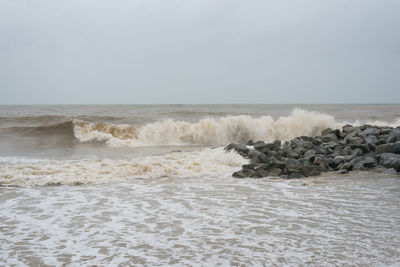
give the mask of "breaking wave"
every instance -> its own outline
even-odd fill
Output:
[[[235,152],[226,152],[221,148],[216,149],[205,149],[200,151],[186,152],[174,152],[158,156],[152,156],[123,159],[93,159],[71,160],[67,161],[63,160],[41,160],[10,158],[0,158],[0,184],[7,185],[53,185],[66,184],[75,185],[93,183],[112,182],[110,181],[138,178],[151,178],[172,177],[176,178],[197,177],[218,177],[222,175],[229,175],[248,161]]]
[[[228,116],[220,118],[206,118],[194,123],[170,119],[136,127],[131,125],[91,122],[79,119],[75,119],[55,124],[41,126],[23,127],[11,127],[9,131],[33,135],[62,135],[66,138],[75,138],[80,142],[103,142],[113,146],[143,146],[176,145],[194,144],[199,145],[224,145],[231,142],[246,142],[251,139],[268,141],[279,140],[289,140],[298,136],[315,136],[320,134],[324,128],[339,128],[346,124],[337,122],[333,116],[311,111],[295,108],[289,116],[284,116],[274,119],[270,116],[254,117],[246,115],[234,116]],[[356,125],[367,123],[374,125],[400,126],[400,120],[394,123],[378,121],[370,122],[348,122]]]
[[[73,120],[74,130],[75,137],[82,142],[89,142],[98,141],[105,142],[111,145],[128,145],[135,146],[158,145],[195,144],[208,145],[222,145],[232,142],[246,142],[251,139],[258,140],[272,141],[277,139],[282,140],[288,140],[297,136],[302,135],[312,136],[317,135],[324,129],[328,127],[335,127],[337,124],[332,116],[315,112],[312,112],[299,109],[295,109],[290,116],[285,117],[281,117],[275,120],[270,116],[264,116],[256,118],[247,115],[235,116],[230,116],[219,118],[206,118],[194,123],[172,120],[166,120],[153,123],[138,128],[128,125],[100,124],[88,122],[80,120]]]

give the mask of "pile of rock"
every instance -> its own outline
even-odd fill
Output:
[[[279,176],[285,178],[299,178],[319,175],[323,172],[334,171],[342,174],[351,171],[360,170],[366,170],[398,174],[400,171],[400,127],[395,128],[389,127],[381,127],[366,125],[355,127],[350,125],[346,125],[340,130],[325,129],[320,136],[313,137],[301,136],[289,141],[283,143],[278,140],[271,143],[249,141],[247,145],[241,144],[230,144],[225,148],[227,151],[234,150],[244,157],[249,159],[249,164],[243,165],[240,171],[233,173],[233,176],[239,178],[252,177],[257,178],[271,176]]]

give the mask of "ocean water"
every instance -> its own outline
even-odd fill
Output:
[[[269,177],[260,179],[235,179],[230,175],[248,161],[233,152],[226,153],[222,147],[230,142],[287,140],[300,135],[316,135],[328,127],[335,128],[348,124],[363,124],[400,126],[400,105],[144,105],[140,106],[0,106],[0,265],[11,266],[238,266],[398,266],[400,262],[400,176],[394,175],[360,172],[343,175],[327,174],[317,177],[295,180],[287,180]]]

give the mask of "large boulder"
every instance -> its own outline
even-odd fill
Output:
[[[400,154],[388,153],[384,153],[380,155],[379,164],[385,167],[386,168],[392,168],[396,170],[398,173],[400,170]]]
[[[254,163],[266,163],[268,158],[265,154],[257,150],[253,149],[251,149],[248,153],[247,155],[251,162]]]
[[[376,146],[376,148],[375,153],[378,154],[387,153],[391,153],[392,151],[393,144],[391,143],[387,143],[389,144],[383,144]]]
[[[378,128],[372,127],[368,127],[370,128],[365,128],[367,129],[363,130],[361,134],[365,136],[372,135],[376,135],[380,133],[380,130]]]
[[[246,147],[248,146],[241,144],[237,144],[231,143],[224,149],[227,151],[229,151],[233,149],[235,151],[243,157],[247,157],[249,150],[250,152],[249,148]]]
[[[395,129],[389,133],[387,137],[386,138],[386,143],[394,143],[398,141],[400,141],[400,128],[397,128]]]
[[[251,169],[243,169],[239,171],[233,173],[232,176],[236,178],[241,178],[254,177],[256,175],[256,171]]]

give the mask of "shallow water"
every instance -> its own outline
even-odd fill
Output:
[[[381,174],[362,172],[338,177],[330,175],[325,177],[299,180],[265,179],[235,179],[230,177],[208,178],[183,178],[137,179],[123,183],[76,186],[0,187],[0,219],[1,223],[0,240],[2,245],[0,265],[63,265],[102,265],[115,266],[134,265],[163,266],[167,265],[186,266],[244,265],[263,266],[381,266],[400,262],[400,178]]]

